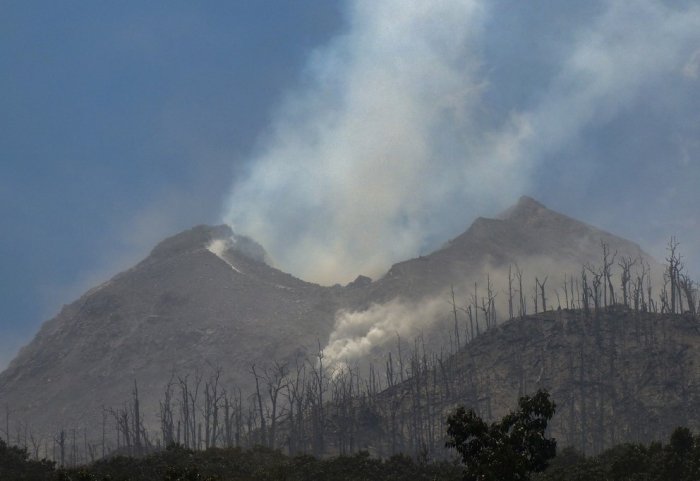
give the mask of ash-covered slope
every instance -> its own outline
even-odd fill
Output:
[[[611,253],[617,253],[617,260],[623,256],[643,259],[656,271],[659,265],[635,243],[549,209],[532,198],[523,196],[518,202],[495,219],[479,218],[462,234],[429,255],[395,264],[384,277],[373,284],[369,298],[373,301],[386,301],[399,295],[415,298],[436,294],[453,284],[459,287],[466,280],[484,282],[487,273],[493,278],[503,277],[507,272],[509,264],[519,264],[528,278],[551,276],[578,274],[584,264],[600,264],[602,253],[601,243],[606,243]]]
[[[343,398],[328,401],[327,412],[336,413],[338,418],[327,423],[325,453],[347,452],[349,446],[386,457],[399,453],[440,458],[447,454],[444,448],[445,420],[458,404],[473,409],[488,422],[496,421],[517,407],[519,397],[533,394],[539,389],[547,389],[556,405],[556,414],[549,425],[549,434],[557,439],[559,447],[571,446],[587,454],[598,453],[617,444],[628,442],[647,443],[666,439],[677,426],[700,429],[700,319],[689,314],[658,314],[610,305],[599,310],[567,309],[545,312],[508,321],[482,334],[454,354],[425,355],[419,344],[403,353],[404,374],[398,376],[396,356],[392,370],[380,368],[378,378],[385,382],[380,389],[370,390],[355,401],[354,409],[349,409]]]
[[[661,267],[636,244],[551,210],[529,197],[522,197],[518,202],[495,219],[479,218],[462,234],[431,254],[396,264],[380,279],[364,288],[364,295],[353,303],[354,310],[339,313],[327,347],[327,352],[331,359],[366,364],[370,361],[382,365],[389,350],[396,356],[397,335],[404,339],[422,338],[429,350],[440,351],[459,339],[464,340],[472,336],[471,329],[467,332],[469,309],[473,314],[477,332],[486,328],[485,318],[489,284],[493,302],[489,308],[489,323],[501,322],[509,317],[509,292],[514,294],[514,315],[518,313],[516,292],[520,287],[515,270],[522,272],[522,288],[526,314],[535,310],[534,294],[537,282],[546,284],[546,308],[565,306],[566,296],[571,300],[571,285],[566,295],[562,289],[565,279],[579,278],[584,264],[598,273],[603,261],[603,243],[607,246],[609,263],[615,255],[614,269],[619,273],[617,262],[624,258],[638,259],[630,273],[634,279],[642,268],[658,283],[661,279]],[[537,311],[544,309],[539,293]],[[453,309],[451,287],[454,291],[455,310]],[[619,278],[614,274],[613,282],[619,286]],[[509,291],[509,274],[513,280]]]
[[[163,387],[174,370],[181,375],[207,369],[207,363],[222,368],[227,385],[246,386],[251,363],[262,363],[274,359],[285,360],[327,338],[338,303],[331,289],[304,282],[263,263],[264,250],[248,239],[232,236],[230,228],[199,226],[170,238],[159,244],[144,261],[88,292],[43,325],[35,338],[0,376],[0,400],[12,407],[14,419],[29,423],[38,431],[49,432],[63,427],[100,426],[101,406],[117,406],[129,396],[129,386],[138,381],[145,413],[149,418],[155,414]]]

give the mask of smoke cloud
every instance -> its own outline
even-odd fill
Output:
[[[537,134],[535,141],[519,155],[539,156],[554,151],[576,140],[585,128],[592,125],[602,125],[646,95],[652,95],[664,79],[688,69],[687,60],[700,41],[700,7],[696,5],[687,9],[673,9],[661,1],[652,0],[636,2],[610,1],[604,13],[591,25],[580,31],[558,74],[553,78],[547,94],[537,106],[524,116]]]
[[[374,348],[385,348],[389,342],[396,342],[397,337],[411,341],[424,328],[429,328],[438,318],[443,317],[449,312],[449,306],[442,295],[431,299],[418,302],[412,302],[401,299],[395,299],[385,304],[374,304],[366,310],[358,312],[340,311],[336,314],[335,327],[327,345],[324,349],[324,354],[331,364],[360,360],[369,356]]]
[[[459,232],[477,214],[495,213],[532,187],[545,165],[543,160],[578,140],[587,127],[607,122],[646,95],[651,95],[668,76],[693,77],[700,32],[700,5],[673,7],[660,0],[601,2],[601,11],[561,44],[564,53],[551,73],[543,74],[542,93],[533,100],[496,115],[488,102],[499,94],[490,91],[488,61],[480,47],[487,36],[506,33],[485,28],[500,25],[490,17],[492,4],[483,0],[445,0],[421,2],[351,0],[347,5],[347,30],[311,55],[302,83],[287,96],[249,163],[249,171],[234,184],[225,204],[224,222],[263,244],[276,264],[300,277],[322,283],[347,282],[359,274],[378,275],[393,262],[426,251]]]
[[[475,108],[484,85],[479,73],[479,60],[473,48],[482,26],[484,13],[481,2],[473,0],[444,0],[432,2],[357,1],[348,3],[349,30],[311,57],[304,86],[290,94],[266,137],[246,179],[234,186],[226,207],[225,221],[263,244],[277,264],[306,279],[326,283],[350,280],[360,273],[375,275],[387,267],[390,262],[419,252],[429,236],[446,223],[434,221],[436,213],[457,200],[482,199],[488,193],[475,179],[495,176],[506,169],[496,161],[488,164],[470,160],[469,147]]]

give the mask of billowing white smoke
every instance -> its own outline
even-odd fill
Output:
[[[288,95],[250,164],[250,171],[234,185],[225,207],[224,220],[240,233],[245,233],[263,244],[280,267],[306,279],[324,283],[349,281],[360,273],[377,275],[393,261],[415,255],[435,241],[457,234],[476,214],[495,213],[529,188],[539,162],[575,142],[588,126],[603,124],[645,96],[654,94],[669,76],[694,77],[700,30],[700,6],[691,4],[673,6],[661,0],[603,1],[601,13],[558,47],[566,50],[556,72],[544,82],[546,91],[524,111],[515,110],[504,120],[482,121],[489,109],[481,93],[489,86],[478,54],[489,3],[485,0],[442,0],[409,2],[402,0],[347,0],[348,30],[312,55],[302,85]]]
[[[450,307],[444,298],[439,296],[428,300],[413,302],[399,299],[395,299],[385,304],[375,304],[366,310],[359,312],[339,311],[336,315],[335,327],[328,344],[324,349],[324,354],[331,364],[362,359],[367,357],[375,347],[384,347],[390,342],[395,342],[398,336],[410,341],[419,333],[422,328],[428,328],[437,318],[448,314]]]
[[[461,216],[457,229],[435,215],[453,209],[458,200],[490,198],[486,193],[499,191],[492,184],[487,191],[477,179],[495,179],[496,173],[508,171],[496,158],[491,164],[470,161],[469,143],[474,107],[482,87],[477,73],[478,61],[471,48],[482,22],[482,10],[478,0],[440,0],[425,2],[358,0],[349,3],[349,31],[313,55],[308,69],[307,84],[287,98],[246,179],[233,186],[224,221],[262,243],[279,266],[304,278],[324,283],[352,280],[357,274],[379,274],[391,261],[417,254],[430,234],[440,236],[463,227],[470,215]]]
[[[229,259],[225,254],[227,250],[231,249],[232,244],[230,240],[222,239],[215,239],[207,246],[207,250],[208,250],[228,264],[233,270],[240,273],[241,272]]]
[[[435,352],[452,348],[456,338],[450,288],[434,296],[409,300],[397,298],[383,304],[374,304],[364,311],[340,311],[336,314],[334,329],[324,350],[328,365],[341,366],[384,359],[389,350],[396,354],[397,338],[401,338],[403,346],[411,349],[414,340],[420,336],[423,345]],[[544,309],[538,284],[545,284],[545,310],[574,308],[582,302],[579,287],[582,264],[574,259],[558,259],[538,255],[520,258],[517,265],[492,265],[486,262],[474,272],[466,273],[462,281],[454,286],[458,334],[461,345],[474,334],[486,330],[484,315],[478,308],[472,311],[478,325],[468,322],[467,307],[473,304],[475,294],[480,307],[487,296],[487,281],[492,287],[496,322],[500,324],[509,318],[509,294],[511,298],[514,317],[519,315],[518,269],[522,276],[523,298],[526,314],[534,314],[536,302],[538,313]],[[581,243],[575,250],[589,260],[593,269],[601,268],[600,246]],[[659,292],[662,280],[662,268],[649,258],[643,258],[652,282],[654,295]],[[613,266],[613,282],[619,297],[621,283],[617,266]],[[637,258],[631,270],[632,278],[636,279],[642,268],[642,260]],[[618,251],[614,242],[610,247],[619,254],[618,260],[625,256],[642,255],[634,251]],[[509,276],[512,283],[509,289]]]

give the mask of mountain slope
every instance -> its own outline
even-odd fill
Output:
[[[274,360],[288,362],[326,345],[330,338],[363,341],[373,329],[375,320],[361,326],[340,323],[339,311],[354,313],[401,297],[418,305],[455,285],[463,297],[464,287],[490,272],[495,275],[513,261],[524,267],[530,280],[541,272],[579,272],[583,262],[599,262],[601,241],[606,243],[620,255],[640,256],[653,265],[654,261],[635,244],[552,211],[527,197],[497,219],[479,219],[464,233],[430,255],[395,264],[384,277],[372,283],[364,277],[348,286],[324,287],[302,281],[265,264],[265,250],[250,239],[234,235],[228,227],[199,226],[162,241],[141,263],[86,293],[44,324],[35,338],[0,375],[0,403],[11,406],[13,419],[45,433],[68,427],[100,426],[102,406],[116,406],[128,397],[134,380],[138,381],[144,414],[154,420],[163,387],[173,374],[182,376],[218,366],[222,368],[222,386],[240,387],[245,394],[254,387],[249,372],[252,364],[267,365]],[[406,331],[409,338],[421,331],[429,338],[433,332],[438,347],[449,321],[449,310],[441,298],[440,313],[432,313]],[[374,345],[378,357],[386,352],[386,345]],[[392,325],[384,337],[395,336]]]
[[[488,273],[507,268],[509,264],[519,263],[532,278],[537,275],[577,274],[585,263],[599,264],[602,255],[601,243],[607,244],[611,252],[617,252],[618,258],[622,256],[640,257],[654,267],[659,265],[635,243],[619,237],[549,209],[532,198],[523,196],[516,205],[508,209],[495,219],[479,218],[462,234],[429,255],[395,264],[382,279],[373,284],[369,298],[373,301],[386,301],[398,295],[413,297],[421,297],[438,293],[453,284],[463,284],[466,277],[473,282]]]
[[[248,387],[246,373],[253,362],[261,363],[273,359],[289,359],[327,337],[333,313],[339,307],[332,290],[304,282],[229,248],[221,258],[207,248],[213,241],[229,239],[232,233],[227,227],[212,228],[201,226],[162,241],[142,263],[87,293],[44,325],[34,339],[0,376],[0,399],[16,408],[17,415],[31,419],[31,425],[53,429],[84,424],[88,413],[98,418],[103,405],[111,406],[125,398],[134,379],[139,382],[146,412],[152,414],[162,387],[172,372],[186,373],[201,370],[209,363],[223,367],[227,383]]]
[[[558,408],[550,426],[550,434],[557,438],[559,446],[575,446],[580,452],[597,453],[616,444],[666,439],[677,426],[686,426],[696,431],[700,426],[700,320],[689,315],[654,314],[615,306],[597,312],[578,310],[551,311],[509,321],[483,334],[451,356],[424,357],[421,351],[406,354],[407,375],[405,380],[377,394],[357,420],[343,424],[360,426],[354,436],[358,445],[363,445],[378,454],[389,455],[400,449],[418,455],[426,448],[440,457],[445,418],[456,405],[471,407],[487,421],[497,420],[516,407],[518,398],[541,389],[548,390]],[[328,446],[328,451],[335,452],[338,447]],[[374,419],[369,425],[364,417]],[[333,439],[331,426],[328,439]]]
[[[653,274],[655,280],[660,282],[662,267],[636,244],[551,210],[529,197],[522,197],[516,204],[495,219],[479,218],[462,234],[431,254],[395,264],[382,278],[366,287],[366,294],[356,302],[354,311],[340,313],[327,348],[331,358],[354,362],[371,360],[380,363],[390,349],[395,356],[397,334],[406,340],[420,335],[429,350],[438,351],[449,345],[459,336],[463,340],[472,334],[465,332],[468,321],[464,310],[471,306],[478,330],[485,327],[484,302],[488,302],[488,284],[494,297],[491,315],[498,323],[509,316],[509,274],[512,278],[511,292],[517,305],[517,268],[522,274],[523,299],[527,312],[534,312],[535,304],[533,297],[537,282],[546,282],[547,307],[566,306],[563,284],[565,278],[579,277],[584,264],[597,271],[602,264],[603,244],[607,245],[609,260],[616,254],[616,262],[623,258],[638,259],[631,273],[633,278],[642,267]],[[451,288],[453,288],[458,320],[456,328]],[[538,292],[539,311],[543,308]],[[615,276],[614,283],[619,286],[619,279]]]

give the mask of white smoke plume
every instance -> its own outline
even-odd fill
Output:
[[[671,6],[662,0],[603,1],[601,11],[593,20],[579,27],[572,40],[560,46],[567,51],[540,97],[524,110],[513,110],[506,120],[484,121],[490,106],[484,104],[488,77],[478,45],[488,33],[484,27],[491,11],[487,0],[440,0],[424,2],[349,0],[347,6],[348,29],[311,57],[302,86],[289,93],[250,163],[250,170],[233,187],[225,205],[224,222],[264,244],[279,267],[305,279],[327,284],[351,280],[358,274],[380,275],[393,261],[412,256],[459,232],[476,214],[492,214],[529,189],[543,160],[576,141],[588,127],[605,123],[646,95],[653,95],[663,79],[694,72],[688,64],[700,41],[700,6],[693,4]]]
[[[449,306],[441,296],[429,299],[413,302],[401,299],[395,299],[385,304],[374,304],[364,311],[357,312],[339,311],[336,315],[334,331],[331,335],[328,344],[323,351],[330,364],[350,362],[367,358],[375,348],[384,348],[388,343],[396,342],[397,337],[410,341],[419,334],[421,329],[430,327],[433,322],[449,313]]]
[[[231,261],[226,255],[227,250],[228,250],[232,247],[232,243],[230,240],[220,239],[214,239],[207,247],[208,250],[228,264],[235,272],[242,273]]]
[[[500,324],[509,318],[509,296],[512,303],[513,315],[518,316],[519,293],[518,272],[522,275],[523,296],[526,314],[534,314],[536,302],[538,312],[544,310],[538,283],[545,286],[545,306],[547,311],[579,307],[581,302],[581,273],[585,266],[598,271],[602,268],[603,254],[600,240],[606,243],[615,260],[612,267],[612,280],[618,296],[622,296],[619,262],[625,257],[635,260],[630,271],[633,281],[644,270],[652,283],[654,296],[658,295],[663,284],[663,267],[637,247],[601,231],[600,238],[581,237],[577,246],[572,244],[570,254],[522,256],[512,264],[495,264],[486,256],[478,267],[464,274],[453,286],[460,342],[462,345],[473,333],[484,332],[486,328],[483,312],[476,308],[472,310],[479,327],[468,322],[467,307],[473,304],[474,294],[480,307],[488,296],[486,284],[490,284],[494,302],[496,322]],[[434,296],[410,299],[397,298],[383,304],[374,304],[364,311],[340,311],[336,314],[334,328],[324,352],[330,365],[349,365],[383,359],[389,350],[396,354],[397,335],[410,350],[416,337],[430,351],[436,352],[453,348],[456,337],[451,292],[448,288]],[[593,276],[588,272],[589,283]]]
[[[594,23],[578,32],[575,42],[543,99],[536,107],[523,115],[535,134],[530,139],[530,145],[520,147],[520,156],[541,156],[556,150],[577,139],[584,129],[592,125],[603,125],[620,112],[639,101],[642,96],[654,95],[662,82],[671,75],[679,75],[688,65],[688,60],[700,42],[700,5],[695,4],[686,8],[675,8],[660,0],[646,0],[634,2],[612,0],[605,3],[607,7]]]
[[[348,4],[349,31],[315,53],[309,64],[307,84],[291,94],[276,119],[247,178],[233,187],[224,219],[238,232],[244,232],[264,244],[278,265],[306,279],[326,283],[352,280],[358,273],[379,274],[392,261],[416,254],[435,227],[435,214],[466,191],[476,200],[487,192],[474,180],[471,191],[465,188],[467,172],[475,178],[493,177],[498,170],[505,171],[497,163],[477,165],[469,160],[470,125],[474,123],[474,107],[483,86],[478,74],[479,61],[472,50],[473,38],[478,37],[483,13],[479,0],[443,0],[423,2],[357,0]]]

